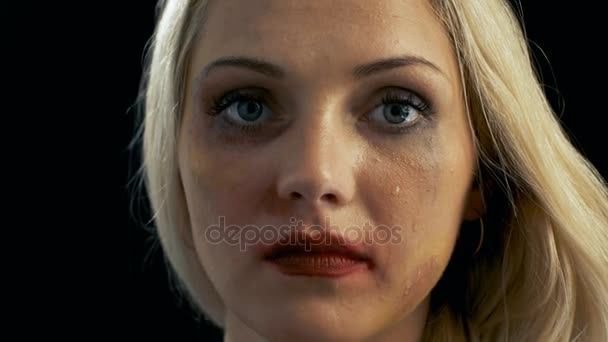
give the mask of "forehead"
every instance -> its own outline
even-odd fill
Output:
[[[326,75],[375,59],[404,55],[420,56],[439,66],[447,74],[455,74],[455,60],[447,34],[432,9],[429,1],[417,0],[210,0],[205,24],[195,46],[194,61],[195,66],[224,56],[241,55],[264,58],[285,66],[288,70],[299,71],[304,75],[313,72],[322,72]]]

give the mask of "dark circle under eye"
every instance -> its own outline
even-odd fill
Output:
[[[397,124],[404,122],[410,114],[410,107],[406,105],[400,104],[394,104],[385,107],[384,114],[385,119],[390,123]]]
[[[254,121],[262,115],[263,111],[263,106],[259,102],[255,101],[247,100],[249,101],[242,101],[238,103],[237,110],[238,115],[245,121]]]

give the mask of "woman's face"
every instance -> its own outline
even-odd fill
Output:
[[[450,259],[462,219],[468,215],[475,154],[462,95],[457,60],[446,33],[427,1],[405,0],[362,1],[347,0],[210,0],[205,25],[196,39],[189,68],[179,143],[179,166],[189,214],[193,244],[199,259],[225,304],[227,335],[253,341],[259,335],[272,340],[321,340],[334,341],[369,340],[380,341],[417,339],[425,322],[430,294]],[[251,227],[279,230],[279,226],[334,233],[357,245],[364,257],[363,266],[337,276],[320,273],[289,272],[264,258],[272,231],[264,238]],[[296,264],[282,263],[297,270],[302,264]]]

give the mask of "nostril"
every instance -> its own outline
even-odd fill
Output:
[[[334,204],[338,202],[338,198],[336,194],[330,193],[326,193],[321,196],[320,200],[325,202],[334,203]],[[299,200],[305,198],[305,196],[301,193],[296,191],[292,191],[289,195],[289,199],[292,200]]]
[[[303,197],[300,193],[296,192],[292,192],[290,195],[290,198],[293,199],[299,199]]]
[[[328,194],[324,194],[322,197],[322,199],[327,201],[331,203],[335,203],[337,202],[337,198],[335,194],[330,193]]]

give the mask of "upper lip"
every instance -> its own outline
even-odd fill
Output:
[[[263,259],[274,259],[286,255],[294,253],[309,253],[313,254],[318,253],[335,254],[344,256],[356,260],[369,261],[369,257],[363,245],[350,241],[343,236],[333,231],[322,231],[312,232],[300,230],[290,232],[279,241],[271,245],[265,247],[263,251]]]

